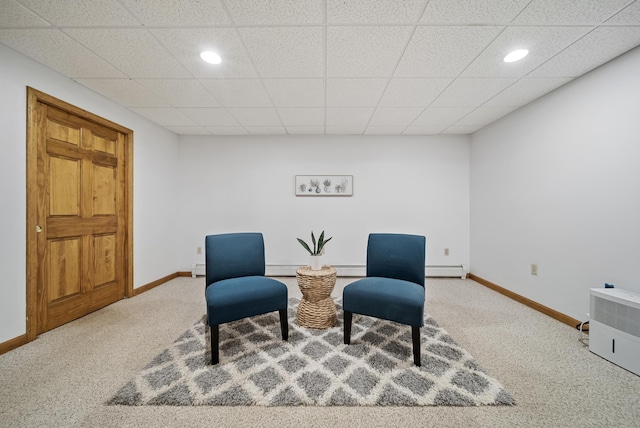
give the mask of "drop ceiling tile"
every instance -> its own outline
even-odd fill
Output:
[[[235,24],[256,24],[260,25],[281,24],[321,24],[323,21],[323,0],[271,0],[267,1],[245,0],[225,0],[224,2]]]
[[[286,127],[299,126],[324,126],[325,115],[324,112],[324,108],[279,108],[277,110],[282,122]]]
[[[552,26],[542,27],[521,26],[523,27],[507,27],[460,76],[467,77],[523,77],[546,61],[590,31],[591,27],[578,26],[568,27]],[[523,59],[513,63],[504,63],[503,58],[513,50],[522,48],[529,49],[529,54]]]
[[[402,26],[359,26],[355,27],[327,27],[327,77],[385,77],[391,75],[396,67],[412,32],[414,27]]]
[[[192,75],[198,78],[218,78],[231,77],[235,78],[258,77],[250,58],[240,38],[235,30],[231,28],[192,28],[170,29],[163,28],[149,30],[159,41]],[[204,62],[200,57],[200,52],[210,50],[220,54],[223,63],[215,65]]]
[[[475,110],[456,122],[454,126],[485,126],[514,111],[518,107],[486,107],[482,106]]]
[[[276,127],[276,126],[271,127],[265,126],[247,126],[246,128],[250,135],[286,135],[286,129],[281,126]]]
[[[36,26],[48,26],[49,23],[36,15],[31,11],[16,2],[12,0],[3,0],[1,7],[2,11],[0,14],[0,27],[7,28],[27,27]]]
[[[101,56],[105,60],[132,78],[180,78],[191,77],[186,69],[167,52],[152,35],[149,31],[142,29],[110,29],[96,28],[94,29],[68,29],[64,30],[67,34]]]
[[[261,77],[266,78],[286,78],[323,77],[324,63],[323,32],[321,27],[249,27],[238,29],[250,55]]]
[[[175,108],[150,108],[146,107],[136,108],[138,107],[129,109],[135,112],[153,122],[165,127],[198,127],[197,123],[187,117]]]
[[[271,107],[271,102],[259,79],[201,79],[201,84],[223,105],[227,107]]]
[[[377,105],[388,81],[386,78],[377,78],[359,79],[355,78],[339,79],[331,78],[327,80],[327,106],[332,107],[371,107]]]
[[[416,23],[420,17],[427,0],[406,0],[401,2],[384,0],[354,0],[350,1],[338,0],[327,0],[327,24],[359,24],[396,23],[403,24]]]
[[[403,132],[406,127],[392,126],[388,127],[368,126],[364,133],[366,135],[399,135]]]
[[[192,79],[139,79],[138,82],[152,92],[168,102],[171,105],[175,107],[219,107],[220,103],[197,81]]]
[[[394,74],[397,77],[456,77],[471,63],[500,32],[505,27],[491,26],[471,26],[467,27],[459,26],[423,26],[417,28]]]
[[[640,26],[636,27],[598,27],[532,72],[530,76],[539,77],[554,76],[577,77],[618,56],[640,44]]]
[[[453,79],[439,78],[428,79],[408,78],[392,78],[380,102],[380,106],[393,107],[428,107],[453,81]]]
[[[207,127],[239,127],[240,125],[236,119],[224,108],[179,108],[178,110],[183,114],[198,124]]]
[[[325,131],[323,126],[312,126],[306,127],[290,126],[286,127],[288,135],[324,135]]]
[[[209,132],[214,135],[250,135],[245,128],[241,127],[205,127]]]
[[[78,83],[126,107],[170,107],[166,101],[137,82],[130,79],[75,79]]]
[[[317,107],[324,106],[324,84],[322,79],[264,79],[263,82],[273,102],[276,107]]]
[[[47,21],[57,26],[139,26],[141,23],[119,3],[112,0],[93,0],[71,1],[49,0],[21,0],[22,4],[29,8],[40,16],[46,16]]]
[[[220,1],[221,0],[173,0],[169,1],[147,0],[120,0],[145,26],[160,25],[169,25],[174,26],[183,25],[187,26],[202,25],[210,25],[229,24],[230,21]]]
[[[572,80],[572,78],[525,78],[518,81],[486,102],[483,106],[498,107],[515,107],[522,106],[548,93]]]
[[[517,81],[517,79],[468,79],[464,78],[455,80],[431,105],[441,107],[458,107],[462,106],[475,107],[479,106],[505,89]]]
[[[511,0],[507,1],[501,0],[430,0],[422,16],[421,23],[426,24],[452,24],[456,25],[465,24],[505,24],[511,22],[531,0]]]
[[[282,124],[274,108],[229,108],[228,110],[243,127],[281,127]]]
[[[608,20],[607,19],[606,24],[638,25],[640,22],[640,1],[637,0],[631,4]]]
[[[201,127],[176,127],[170,126],[165,128],[172,132],[178,135],[211,135],[211,132],[205,128]]]
[[[421,114],[424,108],[418,108],[414,107],[408,108],[401,108],[396,107],[392,108],[378,108],[374,113],[369,123],[369,127],[406,127]]]
[[[341,131],[345,132],[348,134],[362,134],[374,110],[373,108],[327,108],[326,113],[326,129],[327,133],[335,134]]]
[[[0,29],[0,42],[44,65],[58,72],[71,78],[91,77],[96,78],[121,78],[126,77],[123,73],[65,34],[56,29]]]
[[[575,24],[580,25],[600,24],[605,21],[620,11],[629,4],[629,0],[582,0],[578,1],[572,0],[533,0],[522,12],[520,15],[513,20],[513,24],[552,25],[556,24],[563,25]]]
[[[404,134],[409,135],[430,134],[437,134],[454,124],[473,110],[471,107],[429,107],[405,130]]]

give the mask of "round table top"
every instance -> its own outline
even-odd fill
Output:
[[[310,266],[302,266],[296,270],[296,274],[300,275],[318,277],[332,275],[336,275],[336,269],[332,266],[324,265],[321,270],[312,270]]]

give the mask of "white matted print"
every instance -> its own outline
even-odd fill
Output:
[[[297,175],[295,178],[295,192],[296,196],[352,196],[353,192],[353,175]]]

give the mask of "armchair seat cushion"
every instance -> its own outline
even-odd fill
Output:
[[[379,318],[417,327],[422,327],[424,315],[425,291],[424,287],[410,281],[381,277],[368,277],[356,281],[346,286],[343,292],[343,309],[350,312]]]
[[[206,294],[208,321],[208,325],[216,325],[273,311],[287,308],[287,290],[286,285],[274,279],[262,276],[244,276],[244,277],[225,279],[214,283],[206,288]]]

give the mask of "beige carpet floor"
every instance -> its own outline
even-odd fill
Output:
[[[590,353],[582,343],[576,330],[511,300],[470,280],[450,279],[428,279],[426,311],[493,376],[500,381],[517,402],[516,406],[376,408],[366,407],[206,407],[108,406],[103,404],[156,355],[204,314],[204,278],[178,278],[134,298],[127,299],[42,335],[31,343],[0,356],[0,427],[179,427],[202,426],[334,427],[338,426],[371,427],[640,427],[640,378]],[[301,296],[294,278],[280,278],[289,286],[290,296]],[[340,297],[342,288],[354,278],[339,278],[333,296]]]

